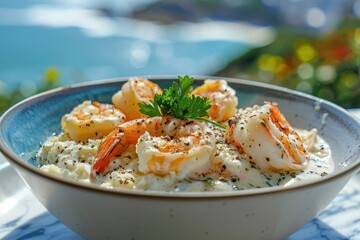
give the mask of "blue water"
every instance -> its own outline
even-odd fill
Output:
[[[248,44],[242,42],[228,41],[212,41],[208,40],[194,41],[176,40],[170,36],[166,39],[150,40],[118,34],[110,34],[106,36],[93,36],[80,27],[69,26],[53,27],[42,24],[29,24],[25,23],[9,25],[2,23],[0,15],[0,80],[4,83],[6,89],[14,88],[24,81],[33,81],[38,82],[42,80],[45,69],[55,66],[60,72],[60,81],[65,84],[108,78],[139,75],[184,74],[210,75],[220,69],[229,61],[250,48]],[[117,26],[121,32],[122,25]],[[123,28],[130,31],[128,26]]]

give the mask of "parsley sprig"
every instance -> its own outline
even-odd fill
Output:
[[[205,121],[217,126],[221,128],[225,128],[224,126],[205,117],[208,116],[207,110],[211,107],[211,102],[207,98],[191,95],[191,93],[193,90],[192,84],[194,79],[187,75],[183,77],[178,76],[179,84],[177,82],[173,82],[170,88],[164,90],[162,94],[155,94],[154,99],[149,101],[149,103],[139,103],[140,112],[150,117],[159,116],[169,115],[177,118],[197,120]]]

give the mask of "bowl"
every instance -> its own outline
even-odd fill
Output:
[[[32,97],[19,103],[2,115],[0,122],[0,151],[13,166],[37,198],[52,214],[70,228],[87,239],[245,239],[282,239],[295,231],[320,213],[332,200],[360,167],[360,123],[345,110],[327,101],[296,91],[251,81],[226,78],[230,86],[236,90],[239,101],[239,107],[251,106],[255,104],[263,104],[264,100],[277,102],[281,110],[293,127],[307,129],[317,128],[321,137],[325,139],[331,147],[334,161],[334,172],[318,179],[304,182],[285,187],[272,187],[239,191],[211,192],[176,192],[117,190],[106,189],[94,185],[77,182],[45,173],[37,168],[34,156],[40,145],[50,134],[61,132],[60,123],[61,116],[83,101],[90,99],[102,102],[110,102],[113,95],[127,79],[121,78],[74,85],[53,90]],[[178,77],[148,77],[162,87],[167,87]],[[200,85],[204,79],[216,77],[200,77],[195,77],[195,84]]]

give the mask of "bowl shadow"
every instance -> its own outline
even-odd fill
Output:
[[[41,239],[51,239],[55,240],[57,239],[82,240],[84,239],[61,223],[61,222],[49,213],[44,213],[31,219],[17,228],[6,236],[5,236],[4,240],[10,240]],[[320,239],[333,239],[344,240],[349,239],[337,231],[333,228],[322,221],[318,219],[314,219],[305,225],[300,229],[287,238],[285,240],[305,240],[309,239],[313,240]]]

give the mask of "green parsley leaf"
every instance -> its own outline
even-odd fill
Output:
[[[169,88],[164,90],[162,94],[155,94],[154,99],[147,103],[139,103],[140,112],[150,117],[159,116],[169,115],[178,118],[182,118],[198,120],[205,121],[215,125],[222,128],[226,128],[220,124],[208,119],[203,117],[208,116],[207,110],[211,108],[211,102],[206,98],[190,95],[193,90],[192,86],[194,79],[187,75],[183,77],[180,76],[178,77],[179,83],[173,82]]]

